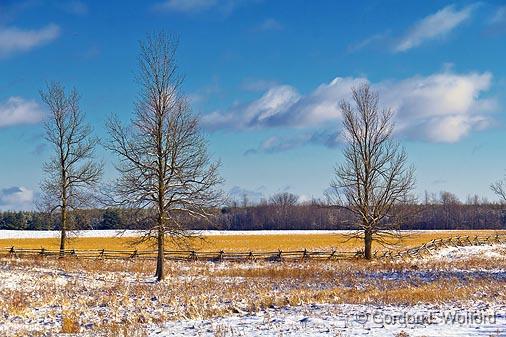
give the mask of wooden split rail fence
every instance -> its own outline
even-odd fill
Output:
[[[169,260],[208,261],[243,261],[254,260],[277,261],[330,260],[344,260],[357,259],[363,257],[363,251],[343,252],[335,250],[327,251],[313,251],[305,250],[256,252],[202,251],[185,250],[175,251],[165,251],[165,258]],[[478,237],[460,236],[433,240],[420,246],[403,250],[376,251],[373,256],[377,259],[400,259],[425,256],[433,253],[438,249],[445,247],[458,246],[481,245],[499,243],[506,243],[506,235],[492,235],[494,236]],[[65,256],[71,258],[96,259],[156,259],[156,250],[80,250],[72,249],[63,251]],[[0,257],[59,257],[61,252],[55,249],[33,249],[9,247],[0,249]]]
[[[469,246],[475,246],[497,244],[501,244],[506,243],[506,235],[502,234],[502,235],[496,234],[498,235],[482,236],[459,236],[446,238],[434,239],[420,246],[398,251],[391,250],[383,252],[375,252],[374,256],[377,258],[404,259],[406,258],[421,257],[434,254],[438,250],[442,248]]]
[[[238,261],[259,260],[274,261],[314,259],[321,260],[338,260],[356,258],[362,257],[360,252],[320,251],[299,250],[295,251],[272,251],[254,252],[204,251],[180,250],[182,251],[165,251],[165,259],[170,260],[205,261]],[[98,259],[156,259],[157,250],[77,250],[73,249],[64,251],[64,256],[69,258]],[[60,257],[60,250],[40,249],[33,249],[10,247],[0,249],[0,257]]]

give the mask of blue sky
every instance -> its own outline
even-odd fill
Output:
[[[1,0],[0,8],[0,209],[26,209],[32,207],[42,175],[42,163],[50,154],[42,138],[42,120],[46,112],[37,93],[47,81],[57,80],[69,87],[75,86],[82,94],[82,107],[98,136],[106,138],[104,123],[108,115],[115,113],[128,121],[136,94],[135,76],[138,41],[151,31],[165,30],[179,35],[178,64],[185,77],[184,88],[208,136],[211,153],[222,161],[221,173],[226,182],[224,188],[235,196],[247,193],[252,200],[281,191],[289,191],[307,199],[321,196],[331,180],[335,164],[341,160],[339,139],[340,115],[337,105],[340,100],[348,98],[351,86],[367,81],[379,92],[382,104],[396,110],[396,136],[405,146],[416,169],[417,193],[451,191],[463,199],[472,193],[495,200],[487,186],[504,175],[506,167],[506,132],[505,128],[506,82],[506,3],[502,1],[473,2],[469,1],[294,1],[242,0],[69,1],[32,0],[9,1]],[[107,164],[106,179],[114,177],[115,171]],[[110,157],[103,149],[98,155],[109,164]]]

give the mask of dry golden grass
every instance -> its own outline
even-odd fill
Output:
[[[29,302],[27,299],[27,295],[25,291],[19,290],[13,290],[6,296],[8,297],[4,299],[6,307],[5,309],[9,312],[15,315],[22,315],[29,307]]]
[[[355,251],[362,248],[362,241],[358,239],[349,240],[344,234],[280,234],[278,235],[216,235],[193,239],[191,243],[192,249],[204,251],[255,251],[300,250],[305,248],[309,250],[328,250],[335,249],[339,251]],[[133,238],[121,237],[99,238],[81,238],[77,237],[70,240],[68,244],[68,249],[100,249],[115,250],[152,249],[153,245],[149,243],[133,244]],[[467,231],[430,231],[413,232],[404,236],[401,242],[395,246],[400,249],[418,246],[433,239],[444,238],[455,236],[480,236],[493,235],[499,233],[505,234],[506,231],[482,230],[469,230]],[[0,239],[0,247],[36,248],[59,249],[59,239],[53,239]],[[167,240],[167,249],[182,249],[171,241]],[[377,250],[384,250],[383,246],[376,244],[373,248]]]
[[[73,312],[63,311],[62,314],[62,322],[61,333],[68,334],[72,334],[79,333],[80,331],[80,327],[79,318],[77,314]]]

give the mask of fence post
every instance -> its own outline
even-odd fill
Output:
[[[328,259],[330,260],[335,256],[336,252],[336,251],[334,248]]]
[[[191,251],[190,255],[190,259],[194,261],[197,261],[198,259],[197,253],[195,251]]]
[[[16,258],[18,257],[16,251],[15,252],[15,248],[16,247],[12,246],[9,252],[9,253],[12,257],[13,254]]]

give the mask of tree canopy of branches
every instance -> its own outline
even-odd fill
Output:
[[[293,206],[297,204],[299,199],[300,198],[296,195],[292,193],[287,192],[283,192],[281,193],[277,193],[272,196],[271,195],[270,201],[272,204],[283,207]]]
[[[500,198],[502,202],[505,202],[506,200],[506,179],[502,180],[500,180],[495,182],[490,185],[490,189]]]
[[[216,188],[221,182],[218,172],[219,163],[212,161],[207,152],[207,144],[200,130],[197,117],[192,114],[186,98],[181,91],[183,79],[178,73],[176,62],[177,39],[164,33],[149,35],[146,40],[140,43],[139,70],[138,79],[140,86],[140,91],[131,125],[125,126],[116,118],[111,118],[108,123],[108,127],[111,139],[107,147],[120,158],[116,167],[121,175],[114,185],[115,195],[114,202],[120,206],[138,209],[148,209],[152,226],[142,238],[146,240],[155,239],[157,243],[158,258],[155,276],[159,282],[164,278],[164,244],[166,236],[182,239],[190,235],[180,220],[182,214],[204,219],[211,215],[210,208],[221,202],[221,192]]]
[[[393,113],[391,109],[380,109],[378,105],[379,101],[378,94],[372,91],[368,84],[364,84],[352,90],[354,106],[344,100],[339,105],[343,115],[344,161],[336,167],[334,179],[331,184],[330,195],[333,201],[352,212],[357,218],[357,225],[360,229],[357,234],[364,238],[364,254],[366,259],[372,259],[372,241],[386,242],[386,238],[391,235],[396,226],[392,211],[394,206],[407,200],[414,185],[414,169],[407,164],[407,153],[393,139]]]
[[[92,128],[84,120],[84,114],[81,110],[79,104],[80,96],[75,88],[66,94],[64,86],[58,83],[52,83],[47,86],[46,90],[40,92],[41,97],[49,109],[49,115],[44,124],[46,141],[51,145],[53,154],[49,160],[44,163],[45,178],[41,184],[42,196],[40,205],[52,213],[59,210],[61,235],[60,240],[60,254],[64,255],[65,245],[69,226],[68,211],[90,206],[97,186],[102,176],[102,164],[94,161],[94,151],[98,140],[92,136]]]

